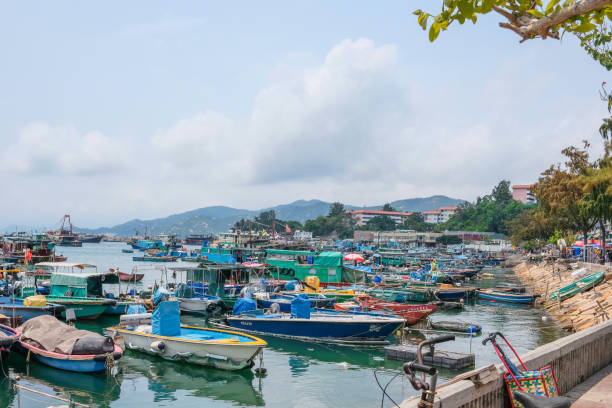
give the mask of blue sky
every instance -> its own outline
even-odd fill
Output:
[[[135,217],[150,218],[215,204],[253,209],[310,198],[364,205],[438,193],[469,200],[486,193],[503,177],[520,184],[532,182],[549,164],[560,159],[560,149],[585,139],[599,142],[596,129],[606,110],[596,91],[609,74],[589,57],[570,34],[562,40],[535,40],[520,44],[516,35],[497,26],[501,18],[490,14],[477,24],[453,27],[431,45],[411,13],[418,7],[431,11],[437,2],[310,1],[298,4],[287,2],[144,2],[41,2],[3,2],[0,17],[0,110],[0,136],[5,183],[16,200],[2,200],[0,224],[53,225],[67,211],[78,225],[91,227],[118,223]]]

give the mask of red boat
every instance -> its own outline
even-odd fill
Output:
[[[338,310],[353,311],[379,311],[388,312],[403,317],[407,324],[414,324],[423,319],[437,310],[438,306],[432,303],[424,304],[410,304],[386,301],[381,300],[368,296],[360,296],[351,301],[334,304],[334,308]]]
[[[126,273],[122,272],[118,272],[119,278],[122,281],[138,282],[142,280],[144,278],[144,274],[133,273],[131,274]]]

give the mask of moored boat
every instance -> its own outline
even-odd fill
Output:
[[[315,341],[332,342],[355,344],[387,344],[387,337],[403,325],[404,319],[397,316],[392,317],[371,313],[356,313],[318,310],[310,314],[309,318],[292,318],[291,314],[283,313],[266,315],[262,314],[243,314],[239,316],[231,316],[226,319],[229,326],[236,329],[267,335]]]
[[[0,297],[0,314],[3,314],[7,316],[21,316],[23,322],[35,317],[42,315],[60,316],[63,311],[66,308],[62,305],[51,303],[46,303],[34,306],[27,300],[9,297]]]
[[[157,307],[153,313],[129,314],[121,317],[121,324],[104,330],[115,338],[120,335],[124,340],[127,348],[133,350],[156,356],[169,360],[183,361],[187,363],[209,366],[229,370],[236,370],[251,367],[254,359],[266,345],[265,341],[256,337],[232,331],[187,326],[180,323],[178,302],[162,301]]]
[[[549,299],[553,300],[557,300],[558,297],[560,300],[564,300],[584,291],[588,290],[592,288],[604,280],[605,272],[600,272],[593,274],[589,275],[566,286],[565,286],[558,290],[553,292],[549,295]]]
[[[122,350],[111,339],[89,331],[77,329],[65,324],[51,316],[40,316],[28,321],[18,328],[22,334],[20,340],[15,345],[15,349],[19,352],[29,356],[29,358],[51,367],[69,371],[82,372],[98,372],[107,369],[110,363],[122,357]]]
[[[391,313],[403,317],[407,324],[414,324],[430,315],[438,309],[438,305],[434,303],[422,304],[411,304],[391,302],[382,301],[368,296],[357,297],[352,301],[334,304],[334,308],[338,310],[353,311],[379,311]]]
[[[20,333],[17,329],[1,324],[0,325],[0,361],[4,360],[8,356],[13,345],[18,341],[20,337]]]
[[[508,303],[527,304],[532,304],[535,300],[537,296],[535,295],[523,293],[515,293],[507,291],[502,291],[491,289],[486,289],[482,290],[478,290],[477,295],[478,299],[482,299],[492,301],[504,302]]]
[[[130,274],[122,272],[117,272],[119,277],[119,280],[123,281],[132,282],[139,282],[144,278],[144,274],[132,273]]]

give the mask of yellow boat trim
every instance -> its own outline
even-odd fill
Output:
[[[138,334],[146,336],[153,336],[156,338],[167,339],[177,341],[192,343],[219,344],[250,345],[248,346],[257,345],[266,346],[267,342],[260,338],[244,333],[219,329],[205,328],[193,326],[181,325],[182,328],[196,329],[197,330],[213,331],[235,335],[246,337],[253,339],[253,342],[246,342],[242,343],[233,339],[211,340],[201,340],[183,339],[174,337],[157,335],[150,333],[139,332],[131,330],[129,330],[116,326],[107,329],[105,330],[113,331]]]

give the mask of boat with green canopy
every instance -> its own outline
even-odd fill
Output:
[[[343,263],[343,256],[341,252],[327,251],[318,253],[307,251],[299,251],[268,249],[266,252],[266,263],[276,268],[276,273],[272,274],[282,280],[292,280],[297,279],[304,282],[308,276],[316,276],[322,284],[330,283],[341,284],[359,284],[365,282],[365,272],[361,270],[345,267]]]
[[[571,297],[572,297],[581,292],[586,291],[593,288],[597,285],[604,280],[605,272],[600,272],[589,275],[566,286],[565,286],[558,290],[551,293],[549,299],[553,300],[557,300],[559,297],[561,301]]]
[[[47,301],[64,306],[66,310],[62,313],[62,317],[66,319],[66,312],[72,310],[77,319],[94,319],[106,311],[107,307],[116,305],[116,300],[104,298],[103,284],[116,284],[120,281],[118,275],[113,273],[98,273],[95,265],[70,263],[55,263],[50,262],[37,264],[37,266],[54,268],[50,281],[50,293],[47,297]],[[90,269],[92,272],[85,271]]]

